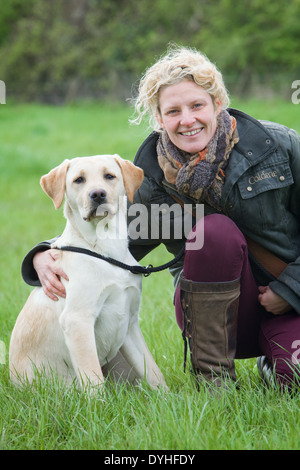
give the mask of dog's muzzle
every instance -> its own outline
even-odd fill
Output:
[[[89,197],[94,205],[97,206],[106,202],[107,200],[107,192],[103,189],[97,189],[90,191],[89,196]]]
[[[107,216],[108,215],[107,204],[107,192],[103,189],[94,189],[92,190],[91,190],[88,196],[89,196],[90,204],[90,210],[86,217],[83,217],[84,220],[89,222],[90,221],[96,217],[98,217],[102,218]]]

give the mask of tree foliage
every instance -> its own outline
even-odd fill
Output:
[[[196,47],[208,55],[219,67],[233,90],[243,93],[250,89],[252,82],[265,80],[269,87],[274,87],[289,76],[288,87],[300,74],[300,56],[299,52],[300,36],[300,0],[263,0],[243,0],[239,2],[231,0],[135,0],[27,0],[6,0],[0,8],[0,78],[6,82],[8,94],[24,99],[63,102],[80,96],[125,98],[131,96],[131,86],[136,83],[146,67],[150,66],[166,49],[170,42]]]

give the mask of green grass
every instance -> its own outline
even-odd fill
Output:
[[[255,369],[255,359],[236,361],[240,390],[231,389],[219,398],[210,395],[203,387],[198,391],[191,380],[189,373],[183,374],[183,342],[175,320],[172,302],[172,280],[167,272],[153,274],[143,280],[143,293],[140,325],[151,351],[164,374],[169,387],[170,392],[152,391],[144,384],[137,388],[118,386],[108,387],[104,396],[64,388],[59,383],[42,378],[34,386],[19,390],[10,383],[8,372],[8,351],[10,335],[16,318],[31,289],[21,280],[20,267],[24,255],[35,243],[60,233],[64,225],[62,210],[56,212],[51,201],[38,186],[40,177],[67,157],[90,155],[101,153],[118,153],[125,158],[131,159],[148,131],[127,124],[131,111],[127,106],[88,104],[57,108],[48,106],[7,104],[0,107],[0,126],[1,138],[0,161],[0,224],[1,228],[0,249],[1,278],[0,283],[0,339],[6,346],[5,363],[0,365],[0,449],[103,449],[107,450],[160,449],[299,449],[300,398],[281,395],[272,389],[266,389],[259,379]],[[269,101],[263,102],[251,101],[241,103],[234,100],[233,105],[257,117],[281,122],[300,131],[300,108],[290,103]],[[170,258],[164,248],[159,248],[143,260],[143,264],[159,265]]]

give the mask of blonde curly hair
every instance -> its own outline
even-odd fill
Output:
[[[164,55],[153,65],[147,69],[140,81],[138,91],[138,95],[135,101],[135,109],[137,117],[129,122],[136,124],[140,124],[145,115],[149,115],[149,126],[154,130],[161,131],[156,116],[160,115],[159,102],[159,93],[161,89],[184,80],[191,80],[206,90],[212,99],[215,106],[217,102],[221,102],[223,110],[227,108],[230,102],[226,88],[224,84],[222,75],[215,65],[203,54],[196,49],[171,45],[165,55]]]

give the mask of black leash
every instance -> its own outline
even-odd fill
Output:
[[[135,265],[135,266],[128,265],[110,257],[106,257],[102,255],[87,249],[76,247],[70,246],[54,247],[57,249],[64,251],[69,251],[84,254],[103,260],[121,268],[128,270],[134,274],[142,274],[146,277],[150,275],[150,274],[154,272],[158,272],[166,269],[170,267],[180,260],[184,254],[185,250],[185,244],[178,254],[172,260],[165,264],[157,267],[153,267],[152,265],[144,266]]]

